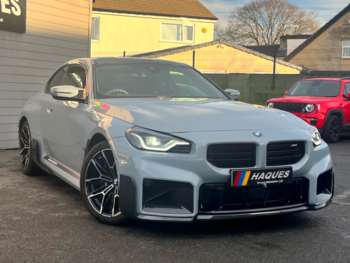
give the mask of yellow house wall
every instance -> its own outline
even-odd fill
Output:
[[[260,73],[273,74],[273,61],[244,51],[221,44],[205,47],[196,49],[196,57],[195,68],[204,73]],[[184,63],[192,66],[193,50],[178,53],[159,57],[161,59]],[[278,63],[276,65],[276,74],[299,74],[301,70]]]
[[[121,56],[125,50],[127,55],[130,55],[164,49],[178,47],[186,45],[194,45],[206,42],[212,41],[214,37],[214,27],[215,21],[184,18],[177,18],[154,16],[138,15],[115,13],[97,12],[93,12],[93,16],[100,16],[100,40],[98,41],[92,40],[91,51],[92,57],[111,56]],[[194,25],[195,36],[194,41],[170,42],[161,40],[161,23],[172,23],[188,25]]]

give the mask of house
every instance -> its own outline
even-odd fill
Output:
[[[130,55],[158,50],[178,47],[186,45],[195,45],[214,40],[214,26],[217,19],[199,0],[163,0],[159,1],[153,0],[95,0],[93,4],[92,33],[92,57],[107,56],[115,56]]]
[[[287,56],[285,61],[302,66],[308,69],[319,71],[350,71],[350,4],[338,14],[304,42]]]
[[[275,57],[282,57],[284,56],[280,54],[280,45],[250,45],[248,46],[244,46],[247,48],[260,53],[264,54],[268,56]]]
[[[304,42],[313,35],[307,34],[297,34],[295,35],[285,35],[280,38],[280,50],[282,54],[284,54],[285,57],[289,55],[291,53]]]
[[[90,26],[92,5],[90,0],[61,1],[53,0],[40,1],[36,0],[22,0],[16,1],[0,0],[0,85],[0,149],[18,147],[18,134],[17,134],[19,114],[25,102],[30,96],[43,89],[48,79],[61,64],[68,60],[78,57],[87,57],[90,53]]]
[[[136,55],[138,57],[154,58],[167,60],[184,63],[194,67],[203,73],[232,73],[263,74],[272,74],[275,67],[275,73],[280,74],[298,74],[301,72],[302,68],[286,62],[282,60],[276,59],[274,64],[274,58],[236,44],[226,42],[218,40],[200,44],[168,49]]]
[[[283,58],[287,57],[287,56],[311,36],[312,35],[304,34],[298,34],[296,35],[285,35],[280,38],[280,44],[274,45],[261,45],[245,46],[245,47],[272,57]]]

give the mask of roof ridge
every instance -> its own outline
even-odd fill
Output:
[[[270,56],[264,54],[250,49],[234,43],[222,40],[213,40],[215,41],[205,42],[200,44],[194,45],[188,45],[179,47],[171,48],[155,51],[138,54],[131,56],[134,57],[143,57],[147,56],[151,57],[165,55],[170,55],[175,54],[181,52],[193,50],[206,47],[209,46],[219,44],[223,44],[233,48],[238,49],[247,53],[266,59],[274,62],[274,58]],[[276,61],[277,63],[300,70],[303,68],[283,60],[277,58]]]
[[[350,11],[350,4],[349,4],[343,9],[335,16],[317,31],[313,34],[305,41],[288,55],[285,59],[287,61],[289,61],[305,48],[314,40],[327,30],[335,23],[341,18],[348,12]]]

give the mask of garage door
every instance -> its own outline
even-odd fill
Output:
[[[15,1],[8,1],[0,0],[0,32],[0,149],[17,148],[17,124],[20,111],[26,100],[42,88],[50,75],[58,66],[68,60],[79,57],[87,57],[90,53],[90,25],[91,5],[90,0],[77,0],[73,1],[67,0],[20,0],[18,7]],[[23,22],[24,27],[18,27]]]

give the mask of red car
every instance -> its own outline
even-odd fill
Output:
[[[318,128],[326,141],[331,143],[339,141],[342,132],[348,130],[350,131],[350,78],[309,78],[298,81],[290,90],[289,88],[284,97],[274,98],[267,101],[268,107],[275,108],[293,113],[308,123]]]

